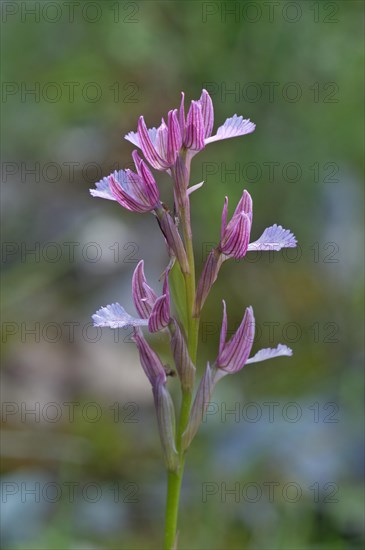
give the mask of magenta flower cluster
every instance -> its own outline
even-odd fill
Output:
[[[145,276],[143,260],[138,264],[132,277],[132,294],[138,317],[131,316],[118,302],[98,309],[93,318],[95,326],[112,328],[133,327],[133,339],[138,349],[141,365],[152,387],[161,441],[168,471],[176,471],[179,467],[179,459],[189,446],[201,423],[202,415],[211,399],[215,384],[224,376],[236,373],[248,364],[280,356],[291,355],[292,351],[287,346],[280,344],[275,348],[263,349],[250,358],[255,332],[255,320],[252,307],[246,308],[241,325],[227,343],[227,318],[226,305],[223,300],[223,316],[218,354],[214,362],[207,365],[202,375],[180,438],[176,432],[175,407],[166,384],[172,369],[168,369],[143,335],[143,326],[151,333],[163,331],[168,335],[176,370],[180,380],[182,393],[192,395],[197,370],[196,359],[196,344],[199,318],[204,304],[217,277],[222,263],[232,258],[239,259],[252,251],[278,251],[286,247],[295,247],[297,243],[291,232],[276,224],[265,229],[258,240],[250,242],[253,219],[253,202],[250,194],[245,189],[230,219],[228,213],[228,196],[223,205],[219,244],[210,251],[196,286],[190,218],[190,195],[204,183],[189,187],[190,167],[192,158],[210,143],[252,133],[255,129],[255,124],[237,115],[227,119],[213,136],[214,116],[212,101],[207,91],[203,90],[199,100],[192,101],[186,115],[184,93],[178,109],[170,110],[158,128],[148,129],[142,115],[139,119],[137,131],[129,133],[124,137],[142,151],[143,159],[136,149],[132,154],[135,170],[116,171],[98,182],[95,189],[90,190],[92,196],[116,201],[125,208],[136,213],[153,213],[163,234],[169,257],[169,263],[163,274],[163,288],[160,296],[148,284]],[[152,169],[165,172],[171,176],[173,184],[173,204],[170,209],[162,202]],[[186,306],[183,315],[179,315],[179,307],[174,306],[173,294],[181,297]],[[180,274],[176,278],[176,266]]]

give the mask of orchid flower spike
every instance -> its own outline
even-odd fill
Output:
[[[139,119],[137,132],[129,132],[124,138],[141,149],[146,159],[153,168],[163,171],[168,171],[174,165],[179,154],[183,150],[187,150],[190,158],[210,143],[221,140],[248,134],[255,130],[255,124],[240,116],[234,115],[226,120],[224,124],[218,128],[217,133],[212,136],[214,120],[214,112],[212,100],[208,92],[204,88],[198,101],[192,101],[186,117],[185,116],[184,94],[183,92],[179,110],[175,109],[168,112],[167,125],[163,118],[161,124],[158,128],[148,129],[143,116]]]

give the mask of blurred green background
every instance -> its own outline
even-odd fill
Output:
[[[293,347],[294,356],[248,367],[218,386],[210,412],[189,454],[182,498],[180,549],[343,549],[363,547],[363,532],[362,281],[363,67],[363,2],[187,2],[154,1],[128,2],[2,2],[2,211],[2,428],[2,548],[17,549],[161,549],[165,482],[151,392],[127,332],[97,331],[89,325],[91,316],[100,306],[117,300],[134,313],[130,294],[131,276],[138,260],[144,258],[148,280],[154,288],[168,258],[153,217],[129,213],[115,203],[92,198],[88,190],[102,176],[131,164],[132,145],[122,139],[143,113],[149,126],[158,125],[162,116],[179,104],[182,89],[189,100],[198,98],[204,86],[211,92],[215,108],[215,128],[236,112],[258,124],[252,135],[210,145],[193,160],[192,184],[205,179],[205,186],[192,197],[192,215],[198,270],[209,247],[218,240],[223,197],[229,195],[231,210],[246,187],[254,199],[253,239],[274,222],[294,231],[300,245],[299,250],[251,257],[225,265],[204,310],[198,370],[216,357],[222,298],[227,300],[230,331],[238,327],[245,306],[253,305],[259,330],[253,350],[282,343]],[[166,201],[171,200],[171,182],[167,176],[156,174]],[[166,361],[170,360],[163,340],[153,340]],[[171,391],[176,392],[177,381],[170,381]]]

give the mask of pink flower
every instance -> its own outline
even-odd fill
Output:
[[[103,179],[96,184],[96,189],[89,190],[92,196],[118,201],[122,206],[131,211],[142,213],[155,210],[160,204],[160,194],[153,176],[151,172],[144,162],[139,156],[136,150],[132,155],[136,166],[137,174],[129,169],[116,171]]]
[[[128,314],[119,303],[108,305],[98,310],[93,316],[94,326],[103,327],[118,328],[148,326],[149,332],[157,332],[165,328],[170,323],[170,297],[168,283],[168,270],[165,271],[165,278],[163,288],[163,293],[159,298],[155,293],[148,285],[144,273],[144,263],[142,259],[135,269],[132,280],[132,293],[135,306],[141,318],[136,318]]]
[[[227,119],[223,125],[219,127],[216,134],[212,136],[214,117],[214,111],[211,97],[207,91],[203,89],[200,99],[192,102],[185,118],[184,92],[182,98],[180,108],[169,111],[167,125],[163,118],[160,127],[148,129],[143,116],[139,119],[137,132],[130,132],[124,137],[129,141],[141,149],[146,159],[152,167],[158,170],[167,171],[175,164],[177,157],[182,150],[187,150],[191,158],[208,144],[212,142],[248,134],[254,131],[255,125],[248,119],[236,115]]]

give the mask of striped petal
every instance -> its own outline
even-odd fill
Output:
[[[134,303],[137,311],[140,316],[144,319],[148,319],[151,313],[153,307],[157,299],[157,295],[153,290],[148,284],[144,272],[144,262],[145,261],[141,260],[134,271],[132,279],[132,294]]]
[[[157,141],[159,144],[161,150],[161,146],[162,148],[161,139],[162,139],[161,135],[164,131],[164,128],[160,126],[159,130],[156,133],[156,140],[154,144],[151,139],[151,138],[146,126],[143,116],[140,116],[138,124],[138,133],[140,146],[146,159],[152,167],[158,170],[165,170],[169,168],[169,164],[162,158],[157,150]]]
[[[168,112],[168,125],[167,142],[167,146],[166,159],[171,165],[175,163],[178,154],[181,148],[182,144],[182,139],[180,127],[177,114],[177,110],[173,110]]]
[[[136,196],[136,188],[134,191],[130,192],[130,184],[133,178],[125,172],[122,179],[116,179],[115,174],[109,176],[109,180],[110,188],[116,200],[125,208],[131,211],[139,213],[144,213],[152,210],[154,208],[140,196],[138,199]],[[137,174],[135,178],[138,178]]]
[[[239,202],[233,215],[234,216],[238,215],[239,213],[244,212],[249,218],[252,223],[253,203],[252,198],[250,194],[249,194],[247,190],[244,190],[241,198]]]
[[[149,318],[148,325],[149,331],[153,333],[161,330],[167,326],[170,320],[170,301],[169,294],[162,294],[156,301],[153,307]]]
[[[250,354],[253,343],[255,331],[255,322],[252,307],[248,307],[245,312],[243,319],[238,329],[229,341],[229,342],[224,345],[221,344],[217,360],[217,367],[231,374],[236,372],[243,368]],[[226,324],[226,319],[224,318],[222,323]]]
[[[199,102],[201,106],[203,121],[205,133],[205,138],[209,138],[212,133],[214,122],[214,110],[212,100],[208,92],[204,89],[203,90]]]
[[[184,143],[185,147],[194,151],[199,151],[204,148],[204,133],[205,135],[204,123],[200,104],[196,101],[192,101],[187,117],[186,128],[185,142]]]
[[[224,234],[219,245],[219,249],[224,255],[238,259],[244,257],[248,247],[251,228],[251,222],[248,216],[242,212],[241,214],[234,216],[228,224],[224,232]]]

